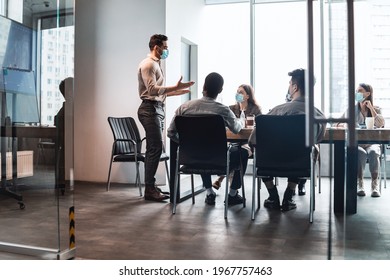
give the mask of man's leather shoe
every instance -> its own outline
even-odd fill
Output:
[[[270,195],[270,197],[264,201],[264,207],[269,209],[273,209],[280,210],[280,201],[279,196],[278,196],[274,198],[273,199]]]
[[[244,202],[244,198],[237,193],[235,196],[228,195],[228,206],[238,205],[239,204],[243,204]]]
[[[296,204],[292,199],[290,200],[283,200],[282,205],[282,211],[288,211],[296,208]]]
[[[144,196],[145,200],[155,201],[160,202],[164,200],[169,199],[169,196],[161,193],[154,187],[152,188],[145,188],[145,194]]]
[[[211,205],[215,205],[215,203],[216,195],[214,193],[210,193],[212,194],[206,195],[205,202],[206,204]]]

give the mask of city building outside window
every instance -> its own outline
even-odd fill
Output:
[[[47,60],[42,60],[40,77],[41,83],[41,125],[54,125],[54,117],[61,108],[64,101],[63,97],[59,90],[59,84],[65,78],[74,76],[74,42],[70,38],[74,39],[74,26],[67,26],[63,27],[50,29],[45,29],[41,31],[42,58],[47,57]]]

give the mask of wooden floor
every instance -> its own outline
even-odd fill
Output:
[[[382,198],[373,198],[369,196],[358,198],[358,214],[345,216],[335,216],[331,209],[329,192],[330,184],[328,178],[322,178],[321,194],[316,193],[316,208],[313,225],[309,223],[309,196],[295,196],[298,208],[288,212],[270,211],[261,206],[253,222],[250,217],[251,203],[251,176],[246,176],[246,185],[247,207],[235,206],[229,208],[228,219],[224,219],[223,189],[219,190],[215,206],[209,206],[204,203],[205,192],[197,195],[195,205],[189,199],[178,205],[176,215],[171,215],[171,203],[149,202],[140,197],[135,187],[121,184],[112,184],[110,192],[106,192],[105,184],[85,183],[76,183],[74,191],[77,259],[124,260],[146,260],[150,259],[163,260],[188,259],[213,260],[235,259],[270,260],[307,260],[346,259],[369,260],[390,259],[390,220],[388,216],[390,209],[390,186],[382,191]],[[41,201],[35,189],[29,196],[29,190],[25,190],[26,210],[1,211],[0,215],[2,240],[8,242],[11,236],[23,236],[25,242],[40,238],[48,239],[55,238],[45,227],[51,227],[43,222],[37,225],[37,220],[50,210],[55,201]],[[27,220],[23,220],[22,231],[12,232],[22,215],[32,215],[33,204],[35,214]],[[0,252],[0,259],[29,259],[29,256],[21,256]],[[0,205],[10,207],[16,203],[9,198],[0,198]],[[67,191],[62,199],[65,206],[71,203],[72,192]],[[278,193],[282,196],[286,184],[285,180],[281,179]],[[261,202],[268,196],[264,186],[261,191]],[[37,226],[43,229],[37,233]],[[52,194],[46,190],[45,194]]]

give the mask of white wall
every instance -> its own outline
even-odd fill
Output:
[[[75,180],[98,182],[105,182],[107,177],[113,137],[107,121],[107,116],[132,116],[138,122],[137,112],[140,102],[137,89],[137,64],[149,53],[148,44],[150,36],[155,33],[165,33],[165,0],[84,0],[75,2],[75,101],[74,105],[75,129],[75,175]],[[112,182],[135,182],[134,165],[128,164],[118,164],[113,167],[112,176]],[[140,125],[141,135],[145,134],[141,125]]]
[[[75,1],[75,116],[75,180],[98,182],[105,182],[107,178],[112,140],[112,135],[107,122],[107,116],[133,116],[138,123],[137,110],[140,103],[137,90],[137,77],[136,73],[139,62],[147,55],[149,38],[153,33],[162,33],[167,35],[170,52],[169,58],[162,64],[166,69],[166,85],[174,85],[180,77],[181,41],[182,37],[198,45],[199,54],[197,90],[200,97],[205,76],[214,71],[221,73],[226,79],[222,99],[225,104],[232,104],[237,87],[243,83],[249,83],[250,68],[249,63],[249,18],[237,18],[241,14],[249,14],[249,4],[216,5],[204,6],[204,0],[113,0],[109,1],[99,0]],[[116,164],[111,177],[113,182],[134,182],[134,165]],[[169,126],[174,111],[181,103],[181,97],[171,97],[167,99],[166,122]],[[157,178],[157,183],[165,182],[164,168],[161,163]],[[138,122],[142,136],[145,134],[142,127]],[[223,17],[217,16],[223,13]]]
[[[180,61],[181,57],[181,45],[182,37],[198,45],[200,44],[199,34],[201,31],[201,16],[204,12],[204,1],[200,0],[189,0],[185,1],[175,0],[167,0],[166,15],[166,23],[168,40],[168,44],[170,51],[169,57],[166,61],[166,85],[172,85],[176,84],[181,75],[181,65]],[[166,126],[168,127],[172,119],[175,110],[181,103],[181,96],[177,97],[168,97],[166,104]],[[198,81],[194,81],[197,83],[192,87],[198,90],[198,92],[202,90],[202,86]],[[169,151],[169,140],[167,140],[167,147]],[[198,63],[202,63],[200,58]]]

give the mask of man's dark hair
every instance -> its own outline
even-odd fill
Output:
[[[168,37],[162,34],[156,34],[152,35],[149,42],[149,47],[151,51],[154,47],[156,45],[160,47],[164,46],[163,45],[163,42],[168,40]]]
[[[215,99],[222,90],[224,82],[224,81],[223,77],[219,74],[215,72],[212,72],[206,76],[204,84],[203,91],[206,92],[207,96]]]
[[[287,74],[290,76],[291,76],[291,80],[292,84],[296,84],[302,96],[305,96],[305,70],[301,68],[292,71]]]

